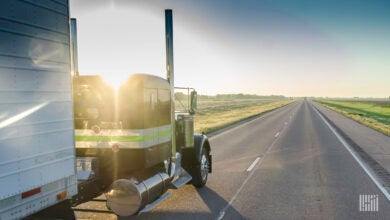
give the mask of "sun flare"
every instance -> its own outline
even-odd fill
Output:
[[[123,84],[125,83],[129,76],[129,74],[117,74],[116,73],[109,75],[110,74],[101,75],[103,79],[107,84],[111,86],[116,90]]]

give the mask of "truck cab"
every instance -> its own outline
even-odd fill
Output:
[[[102,181],[108,182],[102,186],[108,187],[113,180],[130,176],[135,177],[146,169],[157,168],[164,168],[164,161],[169,159],[171,155],[171,130],[170,117],[171,103],[169,85],[167,81],[159,77],[145,74],[136,74],[131,76],[118,88],[114,88],[105,82],[101,76],[79,76],[74,78],[74,102],[76,153],[77,157],[99,157],[99,171]]]
[[[126,206],[117,201],[123,200],[122,196],[129,200],[143,197],[143,194],[147,194],[148,201],[139,201],[137,210],[130,211],[136,212],[159,197],[166,192],[168,188],[177,188],[192,180],[194,184],[199,187],[203,186],[207,180],[207,174],[211,169],[210,147],[206,136],[194,134],[194,125],[193,116],[196,104],[196,90],[188,88],[177,88],[187,90],[187,95],[190,105],[183,111],[175,111],[175,125],[171,125],[172,106],[174,102],[171,97],[171,87],[168,81],[160,77],[146,74],[132,74],[118,87],[113,87],[100,76],[74,76],[73,81],[73,90],[76,150],[79,186],[79,193],[72,201],[77,204],[87,201],[103,192],[106,192],[109,207],[118,213],[124,215],[132,214]],[[138,189],[146,181],[155,186],[158,190],[152,188],[148,189]],[[138,195],[131,195],[127,192],[131,189]],[[174,134],[172,127],[176,128]],[[122,195],[119,200],[118,195]]]

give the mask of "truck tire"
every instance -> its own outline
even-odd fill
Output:
[[[192,181],[191,183],[195,186],[199,188],[204,186],[206,184],[208,176],[209,170],[209,163],[210,165],[208,153],[206,149],[204,148],[203,147],[202,152],[198,162],[197,160],[197,165],[193,167],[191,174],[192,174]]]

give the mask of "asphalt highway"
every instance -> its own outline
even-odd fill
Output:
[[[208,183],[205,187],[198,189],[190,185],[171,191],[172,195],[165,201],[149,212],[139,216],[119,219],[270,219],[389,219],[390,213],[390,203],[374,182],[321,117],[310,101],[298,101],[294,103],[265,114],[260,117],[216,135],[210,138],[213,157],[213,173],[209,175]],[[96,200],[78,206],[75,213],[78,219],[117,219],[117,217],[105,208],[104,195]],[[360,195],[369,195],[372,200],[359,201]],[[371,206],[370,211],[361,211],[368,210],[367,206]]]

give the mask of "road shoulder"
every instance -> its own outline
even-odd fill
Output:
[[[360,156],[371,168],[389,191],[390,189],[390,137],[357,122],[323,106],[317,103],[312,103],[339,131]]]

